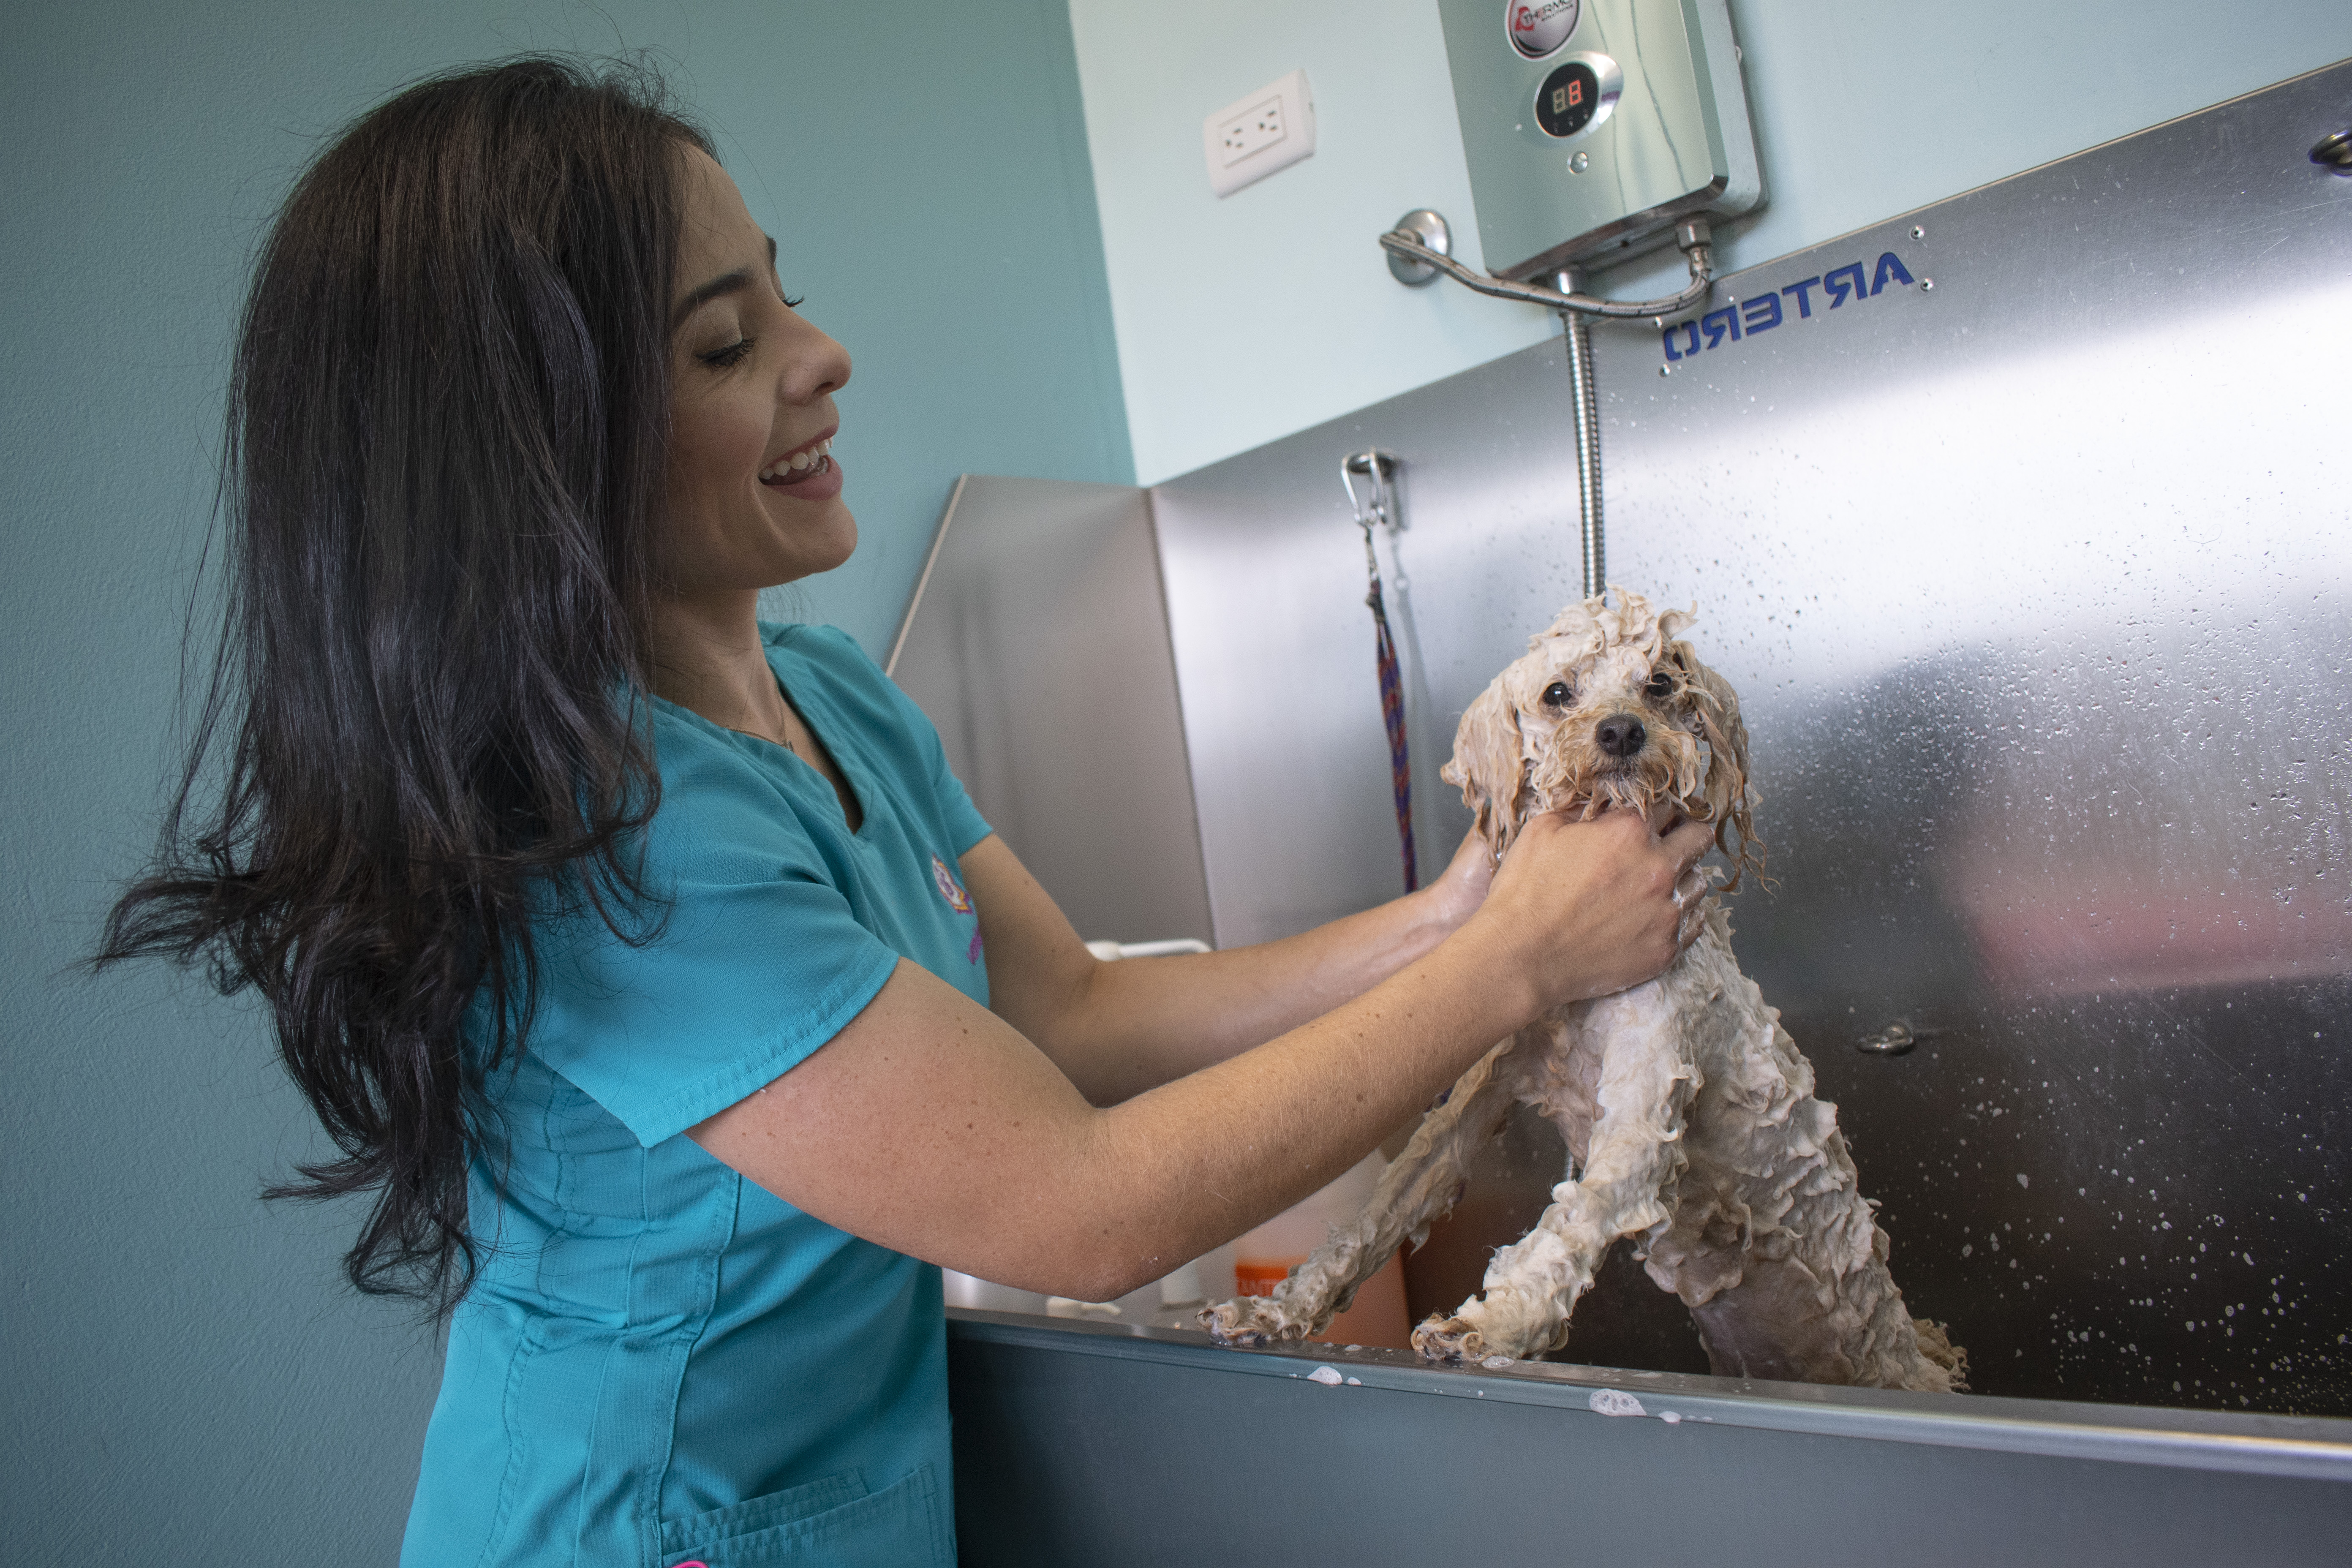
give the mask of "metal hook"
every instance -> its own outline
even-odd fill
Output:
[[[1345,458],[1342,464],[1342,481],[1353,511],[1355,524],[1361,530],[1367,562],[1368,581],[1376,586],[1381,576],[1373,540],[1374,524],[1392,528],[1397,526],[1393,503],[1393,477],[1398,461],[1393,454],[1375,447]],[[1370,502],[1359,495],[1355,481],[1360,474],[1370,479]]]
[[[1377,447],[1352,454],[1342,460],[1342,479],[1357,525],[1369,531],[1375,522],[1387,527],[1396,527],[1393,479],[1399,461],[1392,453]],[[1357,491],[1355,479],[1360,475],[1370,479],[1370,508]]]

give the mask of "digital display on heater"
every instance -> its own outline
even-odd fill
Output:
[[[1600,83],[1596,74],[1587,64],[1572,61],[1559,67],[1546,77],[1536,94],[1535,115],[1542,131],[1556,139],[1575,135],[1590,123],[1600,103]]]

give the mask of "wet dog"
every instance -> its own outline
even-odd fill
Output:
[[[1420,1241],[1459,1196],[1473,1152],[1497,1132],[1515,1100],[1537,1106],[1563,1133],[1571,1167],[1534,1230],[1494,1257],[1479,1295],[1414,1330],[1419,1353],[1440,1362],[1534,1357],[1566,1343],[1573,1306],[1618,1238],[1636,1236],[1649,1277],[1687,1305],[1717,1374],[1943,1392],[1963,1389],[1966,1357],[1937,1324],[1911,1317],[1887,1268],[1888,1241],[1864,1196],[1832,1104],[1815,1098],[1812,1069],[1732,956],[1728,917],[1713,894],[1721,874],[1688,877],[1676,892],[1697,938],[1661,977],[1612,996],[1570,1004],[1542,1016],[1495,1047],[1459,1079],[1383,1174],[1366,1207],[1269,1294],[1204,1309],[1202,1324],[1228,1344],[1301,1338],[1320,1331],[1402,1244]],[[1531,814],[1673,806],[1689,819],[1711,822],[1732,871],[1727,891],[1762,866],[1752,832],[1746,735],[1736,693],[1678,638],[1693,617],[1616,589],[1568,607],[1465,710],[1444,778],[1460,787],[1491,852],[1499,857]]]

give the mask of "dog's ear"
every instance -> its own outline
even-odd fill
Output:
[[[1717,846],[1732,864],[1733,875],[1725,890],[1736,890],[1748,871],[1762,876],[1766,847],[1753,833],[1748,737],[1737,694],[1726,679],[1698,660],[1686,642],[1671,643],[1667,657],[1682,672],[1691,692],[1701,735],[1709,748],[1709,766],[1701,792],[1716,830]]]
[[[1525,757],[1517,708],[1506,697],[1500,676],[1466,708],[1459,725],[1453,756],[1440,774],[1444,781],[1460,786],[1465,802],[1475,815],[1475,826],[1493,854],[1499,856],[1515,837],[1520,822],[1519,802],[1525,780]]]

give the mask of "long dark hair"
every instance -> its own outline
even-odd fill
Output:
[[[530,57],[413,85],[351,126],[303,174],[266,241],[244,311],[229,400],[220,509],[227,531],[226,625],[155,866],[110,911],[96,963],[155,953],[205,963],[225,994],[253,986],[268,1001],[283,1060],[341,1152],[267,1190],[271,1196],[374,1195],[343,1267],[362,1291],[417,1296],[440,1313],[462,1297],[479,1258],[466,1211],[468,1160],[498,1137],[485,1078],[521,1047],[536,988],[532,914],[591,909],[619,931],[646,928],[632,848],[659,795],[642,727],[657,525],[667,467],[668,315],[679,229],[681,153],[711,146],[641,68]]]

